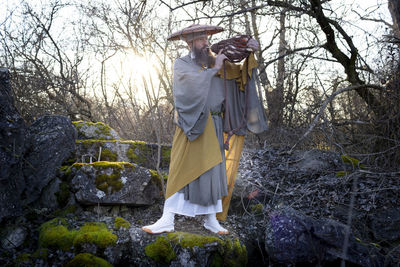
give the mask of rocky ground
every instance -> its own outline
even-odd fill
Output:
[[[398,244],[400,237],[399,225],[400,219],[400,211],[398,207],[400,182],[394,173],[373,172],[366,166],[354,166],[334,153],[322,151],[299,151],[289,154],[282,150],[273,148],[259,150],[245,150],[239,167],[238,177],[227,221],[221,223],[232,233],[225,238],[211,233],[202,227],[202,217],[189,218],[184,216],[176,216],[176,231],[233,240],[237,237],[241,243],[246,245],[248,256],[248,265],[255,264],[259,266],[274,266],[287,265],[288,261],[279,261],[281,255],[276,251],[271,251],[266,233],[271,222],[272,215],[281,210],[293,209],[296,213],[287,212],[295,218],[301,218],[302,224],[327,225],[320,219],[328,219],[334,221],[335,225],[348,223],[350,215],[353,243],[357,250],[358,243],[364,245],[372,255],[378,255],[379,261],[360,264],[349,262],[355,266],[363,266],[375,263],[380,266],[393,264],[400,261],[400,250]],[[133,236],[138,235],[149,244],[157,238],[141,232],[140,227],[153,222],[161,215],[163,202],[161,200],[149,207],[109,206],[77,206],[77,210],[64,216],[71,222],[72,227],[77,229],[87,222],[103,222],[118,235],[121,240],[124,235],[129,241],[127,247],[119,250],[131,253]],[[18,225],[25,233],[24,244],[17,249],[2,250],[0,261],[2,265],[14,264],[17,258],[26,253],[31,253],[38,249],[39,228],[42,223],[56,217],[54,213],[43,210],[32,210],[25,217],[21,217]],[[57,265],[67,263],[76,254],[69,252],[65,252],[50,250],[46,260],[27,261],[27,266],[33,262],[38,266],[51,266],[50,263]],[[334,266],[340,263],[340,257],[321,256],[321,259],[302,256],[290,255],[294,263],[307,266],[314,265]],[[127,231],[119,231],[113,226],[115,218],[120,216],[131,224]],[[106,259],[111,263],[113,258],[119,258],[114,262],[119,264],[124,261],[122,256],[112,256],[110,251]],[[149,258],[139,264],[150,266],[156,263]],[[96,249],[87,247],[85,251],[97,255]],[[170,266],[180,266],[176,259]],[[342,249],[343,245],[340,240],[338,251]],[[342,177],[342,170],[349,172]],[[139,261],[131,258],[128,262]],[[283,260],[288,258],[285,254]],[[204,266],[208,266],[207,260]]]

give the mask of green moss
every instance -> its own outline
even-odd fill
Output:
[[[102,136],[107,136],[112,137],[111,132],[111,127],[101,122],[93,123],[94,122],[78,121],[73,121],[72,123],[76,128],[79,134],[80,135],[85,138],[87,138],[90,136],[87,136],[84,132],[82,128],[85,126],[91,126],[96,128],[97,129],[93,132],[100,137],[98,138],[100,139],[106,139]]]
[[[96,245],[99,249],[104,250],[108,246],[115,245],[118,236],[115,236],[110,229],[109,231],[104,223],[86,223],[78,230],[69,230],[65,219],[61,218],[56,218],[45,223],[40,227],[39,240],[39,245],[41,248],[60,249],[64,251],[70,251],[74,247],[79,251],[83,243],[91,243]]]
[[[95,184],[98,189],[102,191],[106,194],[111,194],[118,191],[122,189],[123,185],[124,185],[121,179],[121,171],[125,169],[129,169],[133,171],[136,167],[132,164],[127,162],[118,162],[98,161],[100,162],[88,163],[77,163],[73,164],[73,169],[78,170],[84,166],[92,166],[98,170],[98,171],[102,171],[108,169],[112,169],[112,174],[108,175],[103,173],[96,176],[95,180]]]
[[[77,233],[76,237],[74,238],[73,243],[74,247],[79,249],[83,244],[88,243],[95,244],[99,248],[103,250],[108,246],[115,245],[118,237],[111,232],[113,231],[107,229],[106,225],[103,223],[90,222],[92,223],[86,223],[81,227]]]
[[[343,177],[349,174],[351,172],[345,171],[338,171],[336,174],[337,177]]]
[[[241,245],[238,239],[236,237],[233,241],[229,239],[225,240],[224,249],[224,265],[227,266],[246,266],[248,261],[247,249],[246,249],[245,245]]]
[[[27,253],[23,253],[23,254],[18,255],[15,261],[16,262],[16,266],[18,266],[22,264],[31,264],[32,262],[31,258],[31,254]]]
[[[97,161],[99,162],[87,163],[75,163],[71,166],[78,170],[79,169],[83,166],[87,165],[91,165],[92,166],[100,169],[104,169],[111,168],[115,170],[121,170],[125,169],[130,168],[133,170],[135,169],[135,166],[132,164],[128,162],[117,162],[101,161]]]
[[[39,238],[39,246],[42,248],[48,248],[61,249],[67,251],[71,249],[73,241],[76,235],[76,231],[69,231],[67,227],[68,226],[64,218],[55,218],[41,225],[40,229]]]
[[[149,170],[151,177],[152,181],[160,187],[158,188],[162,188],[162,183],[159,173],[155,170],[149,169]],[[168,175],[166,174],[162,174],[163,178],[164,186],[168,178]]]
[[[189,233],[183,232],[176,232],[174,233],[170,233],[166,235],[167,239],[176,244],[178,244],[183,247],[191,248],[191,249],[195,246],[202,247],[206,244],[214,243],[217,242],[218,244],[222,244],[222,240],[216,237],[212,236],[204,236],[196,234]]]
[[[263,212],[264,207],[263,204],[259,203],[258,204],[251,206],[251,212],[255,214],[262,214]]]
[[[162,161],[166,163],[167,164],[171,163],[170,162],[171,152],[171,148],[169,147],[165,147],[165,146],[161,148],[161,151]]]
[[[113,267],[110,263],[103,259],[95,256],[89,253],[81,253],[77,255],[74,258],[66,264],[66,267],[90,267],[94,266],[99,267]]]
[[[32,255],[33,258],[37,259],[41,259],[45,261],[47,260],[48,256],[48,252],[49,250],[45,248],[40,248],[36,250]]]
[[[61,182],[59,186],[59,191],[55,193],[55,194],[59,207],[63,208],[64,207],[67,205],[70,197],[69,185],[65,182]]]
[[[213,257],[212,258],[210,266],[213,267],[219,267],[224,266],[224,261],[222,257],[219,253],[214,253]]]
[[[117,229],[123,228],[128,229],[130,228],[130,223],[121,217],[116,217],[114,223],[114,228]]]
[[[113,161],[113,162],[117,161],[117,153],[115,153],[108,149],[102,149],[101,156],[101,160],[106,161]]]
[[[159,236],[156,241],[150,244],[145,247],[145,254],[157,262],[163,264],[167,264],[169,263],[176,258],[176,254],[173,249],[169,241],[163,236]]]
[[[151,150],[150,148],[145,142],[141,141],[133,141],[132,143],[131,141],[131,146],[128,150],[126,155],[130,161],[140,165],[144,165],[149,159],[151,156]]]
[[[176,257],[176,255],[173,248],[177,246],[193,249],[195,247],[203,247],[207,244],[215,243],[218,247],[212,256],[210,266],[246,266],[248,259],[246,247],[240,244],[239,240],[236,237],[234,240],[228,239],[223,240],[217,237],[211,236],[204,236],[196,234],[180,232],[175,233],[170,233],[165,236],[161,236],[154,242],[145,248],[146,255],[150,257],[159,263],[167,264]]]
[[[74,143],[79,144],[88,145],[84,147],[89,147],[94,144],[100,144],[98,145],[103,146],[104,143],[115,143],[120,141],[118,140],[112,140],[94,139],[78,139],[74,141],[76,142]]]
[[[110,175],[102,174],[96,177],[95,182],[97,188],[102,191],[106,194],[111,194],[118,191],[122,189],[123,185],[122,180],[120,179],[121,175],[120,172],[115,172]]]
[[[346,163],[351,164],[353,168],[359,167],[360,168],[365,168],[365,165],[364,164],[360,164],[360,160],[357,159],[349,156],[347,155],[341,155],[341,157],[344,163]]]

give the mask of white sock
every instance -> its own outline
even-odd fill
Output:
[[[216,213],[211,213],[213,214],[207,214],[206,217],[204,224],[204,227],[209,230],[215,233],[222,234],[228,234],[229,232],[229,231],[221,226],[216,218]]]

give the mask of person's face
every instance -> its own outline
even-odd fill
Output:
[[[208,37],[204,36],[205,37],[196,38],[198,39],[193,40],[193,47],[199,50],[201,50],[205,47],[207,46],[207,47],[209,46]]]

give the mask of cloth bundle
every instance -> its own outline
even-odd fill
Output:
[[[223,40],[219,42],[212,45],[211,49],[214,53],[218,54],[221,49],[223,50],[223,54],[227,57],[229,61],[234,62],[239,62],[249,56],[252,51],[252,49],[247,46],[248,41],[252,38],[248,35],[238,35],[229,39]]]

